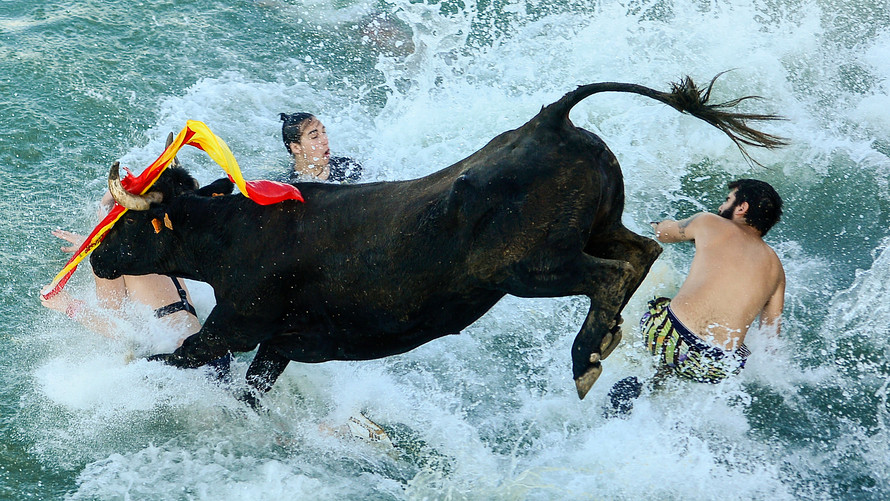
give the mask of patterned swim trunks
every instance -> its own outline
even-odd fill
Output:
[[[641,318],[641,325],[643,340],[649,352],[658,358],[660,363],[671,369],[678,375],[684,378],[699,382],[719,383],[730,375],[739,373],[751,351],[743,344],[735,351],[727,351],[709,344],[688,330],[673,314],[669,307],[671,299],[662,297],[648,302],[648,312]]]

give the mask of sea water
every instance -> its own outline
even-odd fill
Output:
[[[885,499],[890,496],[888,389],[890,166],[890,10],[883,0],[544,0],[263,0],[44,0],[2,0],[0,15],[0,499],[627,499]],[[280,137],[279,112],[310,111],[326,124],[334,154],[352,156],[364,164],[367,181],[416,178],[455,163],[582,83],[627,81],[663,90],[686,74],[702,84],[727,69],[713,87],[714,102],[754,94],[764,99],[744,103],[745,111],[779,113],[787,120],[761,127],[790,141],[781,151],[750,151],[761,165],[747,164],[731,141],[705,123],[641,96],[599,93],[574,107],[571,120],[603,137],[623,166],[627,196],[624,223],[644,235],[649,222],[717,208],[731,179],[754,176],[774,184],[786,202],[785,215],[767,237],[785,265],[788,280],[782,336],[776,340],[754,329],[746,340],[754,353],[740,377],[716,386],[674,382],[659,393],[644,392],[627,419],[605,419],[606,391],[623,376],[653,374],[634,329],[649,297],[676,293],[693,254],[691,244],[668,245],[625,311],[625,341],[604,364],[604,373],[583,402],[577,399],[570,371],[570,346],[588,308],[587,298],[523,299],[508,297],[460,335],[439,339],[403,355],[375,361],[290,365],[264,402],[267,411],[255,414],[198,370],[180,370],[143,360],[147,337],[164,338],[157,324],[124,329],[117,341],[108,341],[40,305],[37,293],[65,263],[51,229],[91,230],[110,164],[117,159],[138,173],[162,151],[165,137],[191,119],[203,121],[228,143],[249,179],[276,176],[289,167]],[[359,411],[381,425],[396,445],[393,450],[326,432]],[[193,149],[179,156],[202,184],[221,176],[220,169]],[[65,289],[86,301],[95,300],[86,262]],[[201,316],[213,306],[212,291],[190,282]],[[252,354],[244,353],[232,365],[236,381],[242,378]]]

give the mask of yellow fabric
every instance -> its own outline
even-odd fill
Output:
[[[250,197],[246,184],[238,164],[226,143],[220,138],[211,132],[205,124],[199,121],[189,120],[183,129],[163,154],[159,160],[165,160],[168,165],[182,146],[189,131],[193,133],[186,144],[190,144],[203,150],[228,174],[244,196]]]
[[[186,125],[157,159],[136,178],[125,179],[125,188],[129,191],[143,195],[148,192],[164,170],[170,165],[178,152],[186,144],[196,147],[204,151],[226,172],[244,196],[262,204],[274,203],[286,199],[303,200],[299,192],[294,186],[266,181],[253,181],[251,187],[244,179],[239,166],[231,151],[224,141],[213,133],[203,122],[188,120]],[[100,222],[49,285],[47,293],[42,293],[43,299],[48,299],[60,291],[80,263],[102,240],[106,234],[127,210],[116,203],[107,217]],[[263,191],[272,185],[278,189],[271,197]]]

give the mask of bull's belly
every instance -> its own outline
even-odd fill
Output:
[[[308,363],[316,363],[336,360],[345,361],[372,360],[405,353],[426,343],[449,334],[456,334],[460,332],[432,331],[417,331],[390,335],[380,335],[372,337],[342,336],[294,334],[282,337],[274,343],[280,354],[293,361]]]
[[[294,361],[313,363],[335,360],[365,360],[381,358],[404,353],[435,339],[457,333],[477,320],[497,302],[504,294],[497,294],[472,304],[464,302],[446,304],[412,314],[393,315],[391,310],[378,315],[358,314],[346,315],[333,312],[309,323],[303,322],[298,326],[273,338],[269,343],[274,344],[280,354]]]

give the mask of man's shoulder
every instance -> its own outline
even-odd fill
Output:
[[[768,250],[770,256],[770,260],[774,262],[777,266],[780,271],[782,281],[784,281],[784,268],[781,259],[776,251],[773,247],[769,245],[764,242],[764,244]]]
[[[717,214],[706,212],[701,212],[691,217],[690,225],[694,225],[701,229],[706,229],[709,231],[716,231],[720,232],[725,231],[732,231],[736,226],[734,222]]]
[[[708,212],[700,212],[690,217],[691,223],[700,224],[723,224],[723,222],[728,222],[730,221],[716,214]]]
[[[718,215],[707,212],[699,212],[678,223],[682,230],[700,231],[704,229],[719,228],[729,221]]]
[[[685,220],[685,227],[681,221],[685,233],[698,243],[720,240],[733,234],[737,231],[737,227],[732,221],[714,213],[704,212],[696,214]]]

